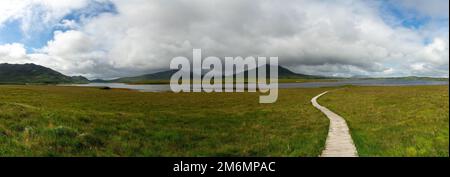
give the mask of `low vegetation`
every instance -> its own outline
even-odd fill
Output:
[[[409,86],[407,87],[351,87],[343,88],[333,91],[319,99],[320,104],[325,106],[344,117],[347,121],[360,156],[449,156],[449,86]]]
[[[347,121],[360,156],[449,156],[449,100],[448,86],[375,87],[355,87],[296,89],[281,89],[278,101],[274,104],[258,104],[259,93],[146,93],[116,89],[48,86],[17,86],[1,85],[0,90],[0,156],[318,156],[323,149],[328,130],[328,119],[320,112],[311,106],[310,98],[326,90],[333,90],[328,94],[319,98],[319,102],[344,117]]]
[[[0,156],[318,156],[324,147],[329,121],[317,110],[310,106],[310,99],[325,89],[297,89],[281,90],[280,96],[276,104],[258,104],[259,94],[255,93],[144,93],[124,90],[112,89],[46,86],[0,86]]]

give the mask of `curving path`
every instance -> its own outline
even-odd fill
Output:
[[[350,134],[349,129],[344,119],[335,113],[317,103],[317,98],[327,93],[328,91],[320,94],[314,97],[311,101],[314,107],[315,107],[321,111],[329,118],[330,122],[328,136],[326,140],[325,148],[322,152],[321,157],[357,157],[358,155],[357,151]]]

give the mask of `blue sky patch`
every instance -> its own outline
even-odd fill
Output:
[[[393,1],[386,0],[382,0],[380,6],[380,11],[382,12],[381,16],[385,21],[388,25],[394,26],[402,26],[407,28],[416,29],[417,29],[425,25],[431,21],[431,18],[429,17],[419,15],[416,11],[410,10],[404,7],[397,3],[393,3]]]
[[[79,22],[83,19],[88,19],[96,17],[100,15],[100,14],[107,13],[116,14],[118,13],[116,8],[115,5],[110,2],[101,2],[91,1],[88,5],[88,6],[82,9],[75,10],[71,13],[62,18],[61,21],[65,19],[68,20],[73,20],[77,22]]]
[[[46,25],[40,24],[30,24],[35,26],[32,26],[30,30],[24,33],[21,27],[23,22],[22,23],[22,19],[16,19],[5,22],[0,28],[0,44],[13,43],[17,42],[19,43],[23,43],[27,51],[27,52],[31,52],[35,49],[43,48],[48,42],[54,38],[54,31],[66,31],[71,29],[69,28],[65,28],[59,25],[55,24],[50,24]],[[118,13],[115,5],[110,2],[103,2],[91,1],[85,8],[74,10],[70,13],[60,19],[57,23],[61,23],[64,20],[72,20],[78,23],[82,23],[87,21],[100,15],[106,13],[116,14]],[[42,7],[36,6],[33,12],[32,22],[36,23],[40,22],[42,17],[45,16],[44,11]]]
[[[9,20],[0,27],[0,45],[4,44],[9,43],[21,42],[23,37],[21,27],[20,28],[21,25],[19,20]]]

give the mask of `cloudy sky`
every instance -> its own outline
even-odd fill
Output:
[[[49,67],[68,75],[81,75],[91,78],[112,78],[153,72],[167,69],[172,58],[178,56],[192,57],[192,48],[202,48],[204,56],[279,56],[279,63],[299,73],[341,76],[365,75],[374,76],[406,76],[411,75],[449,77],[449,0],[443,0],[283,0],[116,0],[0,0],[0,63],[35,63]]]

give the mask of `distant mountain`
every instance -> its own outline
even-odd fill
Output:
[[[93,79],[95,80],[90,80],[90,82],[97,83],[108,83],[111,81],[107,80],[99,79]]]
[[[87,83],[90,81],[82,76],[74,76],[72,77],[64,75],[58,72],[46,67],[34,64],[9,64],[3,63],[5,64],[0,64],[0,83],[3,84],[49,84],[72,83]]]
[[[71,83],[89,83],[90,81],[86,78],[82,76],[67,76],[65,77],[70,77],[71,79]]]
[[[90,82],[95,82],[128,83],[145,83],[149,81],[166,81],[170,80],[171,76],[179,70],[167,70],[165,71],[159,72],[132,77],[126,77],[110,80],[103,80],[97,79],[98,80],[93,80]],[[288,69],[281,66],[278,66],[278,75],[279,79],[323,79],[327,77],[310,75],[301,74],[293,72]],[[266,69],[266,77],[269,77],[270,68],[272,68],[275,66],[271,66]],[[247,76],[249,71],[244,71],[246,76]],[[258,67],[252,70],[254,70],[258,71]],[[193,75],[191,71],[191,78],[192,76]]]
[[[127,83],[136,82],[146,81],[153,80],[170,80],[171,76],[179,70],[168,70],[166,71],[158,72],[150,74],[148,74],[132,77],[125,77],[112,80],[109,80],[109,82]]]
[[[278,78],[281,79],[323,79],[327,78],[327,77],[311,75],[296,73],[282,66],[278,66]],[[276,66],[266,65],[266,77],[269,77],[270,71],[271,69],[275,67]],[[260,67],[257,68],[252,70],[256,70],[256,72],[257,74]],[[247,75],[249,71],[244,71],[245,75]]]
[[[371,77],[361,78],[364,79],[370,79],[387,80],[417,80],[434,81],[449,81],[449,78],[432,77],[428,77],[412,76],[407,76],[405,77],[385,77],[369,78]]]

